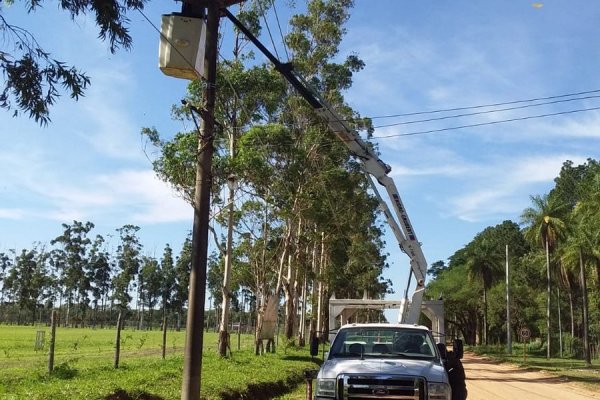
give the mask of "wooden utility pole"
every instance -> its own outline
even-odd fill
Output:
[[[196,177],[193,204],[194,214],[192,237],[192,251],[191,270],[189,282],[188,309],[182,385],[181,400],[200,400],[203,342],[204,312],[206,289],[206,278],[207,272],[210,199],[212,183],[212,168],[214,129],[215,124],[214,115],[216,92],[216,79],[218,34],[220,14],[221,9],[240,2],[243,0],[184,0],[182,10],[184,15],[197,14],[201,15],[205,12],[207,22],[204,67],[205,74],[203,104],[200,111],[202,118],[198,140]]]
[[[210,199],[212,180],[212,168],[214,125],[214,113],[216,89],[216,73],[219,15],[219,4],[218,0],[214,0],[207,3],[207,25],[204,70],[206,74],[202,109],[203,115],[198,140],[196,176],[194,199],[194,214],[192,238],[192,261],[189,285],[188,310],[186,329],[186,344],[185,349],[181,400],[200,400],[203,335],[205,297]]]
[[[505,247],[506,273],[506,318],[507,340],[507,354],[512,355],[512,335],[511,324],[510,301],[510,290],[509,267],[509,247],[508,243]]]

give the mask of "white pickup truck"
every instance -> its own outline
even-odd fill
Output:
[[[446,352],[445,345],[436,345],[429,329],[425,326],[404,324],[347,324],[339,329],[316,378],[315,400],[383,399],[438,400],[463,400],[467,397],[462,365],[459,360],[462,355],[462,344],[455,344],[454,352]]]

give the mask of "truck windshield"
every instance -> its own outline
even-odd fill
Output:
[[[363,358],[401,358],[432,359],[437,357],[436,347],[429,332],[419,329],[414,329],[399,327],[383,327],[373,328],[357,327],[343,329],[339,331],[330,349],[330,357]]]

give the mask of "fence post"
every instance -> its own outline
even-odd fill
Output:
[[[48,361],[48,373],[51,374],[53,370],[54,364],[55,339],[56,334],[57,316],[57,311],[53,309],[51,316],[51,330],[49,346]]]
[[[162,336],[162,359],[165,359],[166,355],[166,349],[167,329],[167,317],[166,313],[163,313],[163,318],[162,329],[163,327]]]
[[[119,311],[117,326],[116,339],[115,348],[114,369],[118,369],[119,364],[120,350],[120,338],[121,334],[122,318],[122,311]]]

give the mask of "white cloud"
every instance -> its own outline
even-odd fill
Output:
[[[537,185],[543,184],[550,186],[555,177],[559,174],[564,161],[571,160],[577,165],[586,161],[585,157],[569,154],[557,154],[554,155],[528,156],[523,158],[507,157],[490,160],[478,166],[478,174],[473,174],[471,182],[461,185],[461,193],[449,196],[446,202],[438,204],[440,208],[445,209],[444,214],[448,216],[454,216],[460,219],[473,222],[488,219],[500,215],[519,215],[523,209],[523,205],[527,203],[530,195],[536,194],[529,191]]]
[[[169,185],[159,180],[151,170],[124,170],[116,174],[97,177],[99,186],[110,192],[114,197],[121,200],[120,207],[130,207],[129,217],[136,222],[151,223],[156,223],[182,221],[189,221],[193,214],[192,207],[176,195]]]
[[[9,219],[18,220],[22,218],[24,214],[24,210],[20,209],[0,208],[0,219]]]

